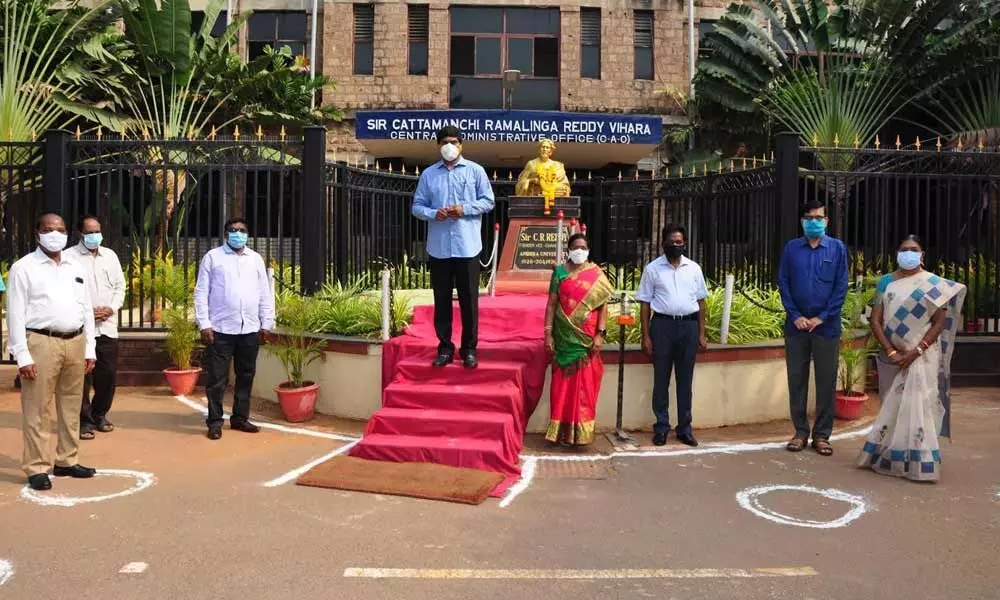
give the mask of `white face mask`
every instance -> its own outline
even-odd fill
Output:
[[[39,235],[39,245],[45,250],[52,253],[61,251],[65,248],[68,240],[67,234],[56,231],[49,232]]]
[[[589,250],[585,249],[576,249],[568,251],[569,260],[575,264],[579,265],[584,263],[588,260],[589,254]]]
[[[460,155],[460,150],[456,144],[448,143],[442,145],[440,149],[441,155],[445,162],[454,162]]]

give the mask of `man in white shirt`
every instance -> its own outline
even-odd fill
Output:
[[[255,372],[261,332],[274,327],[274,301],[264,261],[259,254],[246,247],[249,229],[244,219],[235,217],[225,224],[226,241],[223,245],[208,252],[201,262],[194,294],[196,317],[207,352],[204,362],[208,378],[206,389],[209,404],[207,422],[209,439],[218,440],[222,436],[223,416],[223,397],[228,381],[229,363],[233,361],[235,374],[234,399],[230,425],[232,429],[254,434],[260,429],[249,421],[250,395]]]
[[[91,372],[96,361],[94,315],[83,268],[64,250],[68,238],[65,223],[60,216],[51,213],[40,216],[36,226],[39,248],[15,263],[10,269],[7,296],[8,324],[11,351],[15,356],[21,381],[22,425],[24,444],[22,466],[31,488],[37,490],[52,489],[48,472],[51,468],[54,475],[81,478],[91,478],[97,471],[78,464],[80,402],[85,376]],[[51,453],[49,426],[54,420],[57,425],[58,440],[54,460]]]
[[[85,379],[80,416],[80,439],[93,439],[96,432],[113,432],[114,426],[106,417],[112,406],[115,393],[118,362],[118,337],[117,316],[124,302],[125,292],[125,281],[120,262],[115,252],[102,246],[103,239],[101,223],[94,216],[85,216],[80,220],[78,230],[81,241],[68,253],[84,268],[89,295],[93,304],[93,311],[96,327],[96,363],[92,373]]]
[[[657,446],[665,446],[670,429],[668,398],[671,370],[676,374],[677,420],[676,432],[678,441],[689,446],[698,446],[692,431],[692,392],[693,376],[697,351],[708,348],[705,327],[707,289],[701,266],[684,256],[686,248],[686,230],[680,225],[667,225],[662,234],[664,255],[649,263],[644,269],[636,297],[641,303],[641,321],[644,351],[652,357],[654,365],[654,381],[652,405],[656,421],[654,428],[653,444]]]

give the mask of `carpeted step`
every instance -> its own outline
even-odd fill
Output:
[[[500,440],[505,459],[512,464],[517,464],[521,441],[512,415],[498,412],[464,411],[390,408],[386,407],[379,410],[373,415],[366,428],[365,435],[403,435],[437,437],[464,437],[483,440]]]
[[[511,415],[518,430],[523,432],[522,397],[521,391],[511,383],[445,384],[427,384],[420,382],[394,382],[384,389],[382,406],[391,408],[463,411],[495,412]]]
[[[348,453],[352,456],[374,460],[384,460],[396,462],[427,462],[458,467],[490,470],[509,476],[519,475],[520,467],[505,458],[502,443],[498,440],[488,440],[462,437],[371,434],[366,436]]]
[[[519,388],[522,388],[524,367],[523,363],[513,362],[481,361],[477,369],[467,369],[456,363],[441,368],[432,366],[430,361],[418,360],[404,360],[397,365],[396,381],[420,382],[422,384],[461,384],[465,385],[483,383],[488,384],[508,382]]]

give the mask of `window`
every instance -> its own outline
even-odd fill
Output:
[[[636,10],[634,14],[634,78],[638,80],[654,80],[653,51],[653,12]]]
[[[584,78],[601,79],[601,12],[599,8],[581,8],[581,69],[580,76]]]
[[[408,74],[413,75],[428,75],[429,9],[428,5],[416,5],[410,4],[408,8]]]
[[[353,73],[357,75],[372,75],[374,63],[374,4],[353,4],[354,30],[354,44]]]
[[[559,35],[560,13],[558,8],[453,7],[450,11],[451,22],[450,71],[450,102],[452,108],[500,108],[504,106],[502,80],[502,73],[507,70],[521,71],[520,80],[511,97],[513,107],[526,109],[559,110]]]
[[[216,21],[210,32],[212,37],[218,38],[224,33],[227,26],[227,12],[224,10],[220,12]],[[205,18],[205,11],[191,11],[191,15],[192,33],[200,32]]]
[[[715,26],[718,21],[712,20],[707,20],[703,19],[698,22],[699,40],[699,46],[702,45],[707,35],[715,30]]]
[[[308,38],[307,31],[307,17],[305,12],[297,11],[259,11],[252,14],[248,23],[248,58],[252,60],[263,55],[265,47],[269,46],[276,50],[286,46],[290,48],[293,56],[301,56],[306,54],[306,50]]]

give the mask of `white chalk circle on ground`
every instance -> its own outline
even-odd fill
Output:
[[[758,516],[776,523],[801,527],[827,529],[844,527],[862,516],[868,509],[866,502],[862,497],[835,489],[819,489],[814,487],[802,485],[768,485],[744,489],[735,495],[741,507]],[[837,519],[829,521],[818,521],[789,516],[767,508],[761,505],[760,499],[767,494],[776,491],[804,492],[817,495],[828,499],[843,502],[851,505],[850,510]]]
[[[6,560],[0,559],[0,586],[4,585],[9,581],[12,576],[14,572],[13,566],[11,562]]]
[[[44,492],[37,492],[26,485],[20,492],[20,498],[44,506],[72,507],[80,504],[100,502],[131,495],[146,489],[150,487],[156,483],[156,477],[151,473],[139,471],[115,469],[99,469],[95,477],[118,477],[135,479],[135,483],[131,487],[116,493],[96,496],[78,497],[73,497],[54,494],[50,491]],[[61,478],[53,478],[55,487]]]

